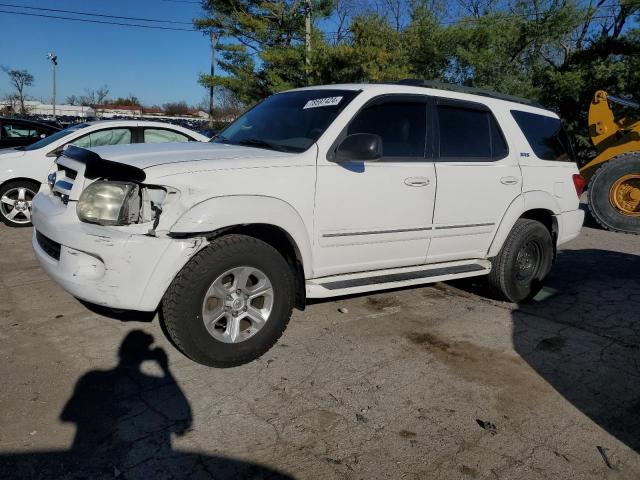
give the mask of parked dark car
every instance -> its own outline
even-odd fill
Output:
[[[60,130],[60,128],[56,126],[44,123],[29,120],[0,117],[0,149],[16,147],[29,145]]]

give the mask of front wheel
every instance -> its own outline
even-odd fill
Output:
[[[0,221],[11,227],[28,227],[32,225],[31,220],[31,207],[33,198],[39,189],[39,184],[25,180],[16,180],[5,183],[0,189]]]
[[[170,286],[162,301],[162,312],[167,333],[175,345],[192,360],[205,365],[217,367],[232,367],[255,360],[268,350],[284,332],[290,318],[294,301],[294,280],[292,270],[282,255],[270,245],[252,237],[234,234],[218,238],[191,259],[179,273]]]
[[[487,279],[489,286],[494,294],[501,299],[516,303],[529,299],[536,295],[541,288],[543,282],[552,267],[554,253],[552,238],[547,228],[540,222],[529,219],[518,219],[497,256],[491,260],[492,264],[492,269]]]

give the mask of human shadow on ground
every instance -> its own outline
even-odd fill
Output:
[[[171,435],[183,435],[191,428],[193,420],[190,404],[170,370],[166,353],[159,347],[153,348],[154,337],[140,330],[133,330],[124,338],[119,350],[119,364],[111,370],[91,370],[78,380],[73,393],[60,414],[60,421],[73,423],[78,427],[70,450],[26,453],[0,453],[0,478],[59,479],[150,479],[177,478],[264,479],[288,479],[286,475],[259,465],[223,457],[173,450],[171,443]],[[158,374],[145,373],[143,363],[149,361],[154,364]],[[212,443],[219,445],[222,439],[212,439]]]

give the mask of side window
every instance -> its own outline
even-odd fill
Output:
[[[187,142],[191,140],[187,135],[170,130],[164,129],[160,129],[144,128],[144,143],[154,143],[177,142]]]
[[[569,161],[573,161],[573,151],[568,137],[563,129],[559,119],[527,112],[513,110],[511,112],[518,125],[524,134],[532,149],[537,157],[544,160]]]
[[[34,129],[26,126],[14,124],[4,124],[2,127],[3,134],[2,135],[3,138],[34,138],[38,137],[38,132]]]
[[[382,139],[383,145],[383,157],[387,158],[400,157],[415,157],[424,158],[425,152],[427,109],[426,102],[389,99],[366,107],[357,114],[348,127],[347,134],[364,133],[378,134]]]
[[[508,147],[496,119],[490,111],[482,109],[468,108],[446,104],[437,106],[437,114],[439,126],[439,134],[440,156],[442,160],[452,159],[472,161],[487,161],[498,160],[505,157],[508,153]]]
[[[130,144],[132,136],[131,134],[131,130],[127,128],[115,128],[113,129],[107,129],[94,132],[70,142],[70,144],[80,147],[85,148],[97,147],[101,146],[123,144]]]

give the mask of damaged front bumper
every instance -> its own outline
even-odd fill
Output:
[[[72,295],[84,301],[113,308],[146,311],[155,311],[171,281],[191,257],[203,247],[206,241],[200,238],[180,239],[132,233],[128,227],[106,227],[80,222],[75,211],[75,202],[63,203],[60,198],[51,194],[45,185],[34,199],[32,216],[34,228],[32,244],[38,261],[47,274]]]

